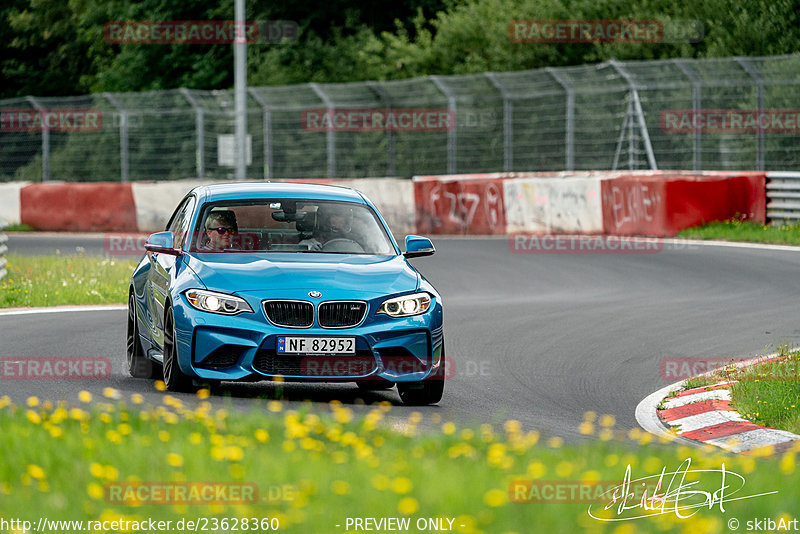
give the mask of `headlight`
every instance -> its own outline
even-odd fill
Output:
[[[431,297],[426,293],[418,293],[389,299],[383,302],[376,313],[388,315],[392,317],[404,317],[416,315],[424,313],[429,309],[431,302]]]
[[[185,292],[186,297],[190,304],[198,310],[225,315],[236,315],[243,312],[252,312],[251,308],[246,301],[241,298],[231,295],[204,290],[192,289]]]

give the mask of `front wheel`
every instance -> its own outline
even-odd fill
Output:
[[[167,389],[174,392],[184,392],[189,391],[192,387],[192,380],[180,370],[177,359],[177,351],[175,345],[175,332],[173,311],[170,307],[166,313],[164,330],[163,378]]]
[[[397,384],[400,397],[403,404],[410,406],[417,406],[435,404],[439,402],[443,395],[445,376],[445,354],[443,345],[439,367],[435,373],[423,381],[406,383],[400,382]]]
[[[130,375],[135,378],[155,378],[157,371],[156,364],[144,356],[139,337],[138,322],[136,315],[136,308],[135,297],[132,291],[129,297],[126,344],[127,352],[127,366]]]

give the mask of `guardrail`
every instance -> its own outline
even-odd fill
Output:
[[[767,200],[767,220],[772,224],[797,224],[800,220],[800,172],[788,171],[767,172],[766,192]]]
[[[7,244],[8,238],[3,232],[5,225],[0,222],[0,281],[7,274],[6,265],[8,260],[4,257],[8,250]]]

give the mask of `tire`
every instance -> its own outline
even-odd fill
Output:
[[[439,367],[435,374],[424,380],[419,382],[404,383],[400,382],[397,384],[400,397],[404,405],[411,406],[421,406],[439,403],[443,395],[445,376],[445,359],[444,346],[443,344],[440,363]]]
[[[177,361],[177,354],[175,348],[175,338],[174,317],[172,309],[168,308],[165,314],[164,333],[163,378],[167,390],[174,392],[189,392],[193,387],[193,383],[191,379],[181,371]]]
[[[131,376],[135,378],[155,378],[157,375],[157,364],[144,356],[139,336],[138,323],[136,316],[136,305],[133,291],[132,290],[129,297],[126,344],[126,355],[128,371]]]

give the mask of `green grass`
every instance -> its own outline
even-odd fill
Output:
[[[127,260],[79,256],[54,256],[32,257],[8,255],[8,273],[0,282],[0,308],[70,305],[126,303],[128,283],[137,261]]]
[[[685,390],[711,385],[722,382],[736,382],[731,388],[732,405],[742,416],[756,424],[800,434],[800,351],[790,352],[787,345],[778,346],[777,354],[782,360],[762,363],[757,365],[740,368],[729,365],[709,375],[693,378],[687,381]]]
[[[279,518],[282,532],[313,533],[344,532],[347,517],[453,517],[455,533],[599,532],[724,532],[729,515],[743,518],[795,515],[800,493],[793,452],[775,459],[725,455],[717,449],[698,449],[655,442],[652,436],[637,429],[622,437],[613,437],[614,417],[587,414],[580,430],[595,439],[566,447],[559,439],[544,439],[511,420],[498,427],[458,428],[429,408],[406,417],[404,432],[391,431],[383,421],[392,408],[385,402],[360,418],[340,404],[288,410],[281,401],[266,401],[247,413],[217,409],[202,400],[189,406],[166,394],[162,406],[136,406],[141,396],[120,399],[119,391],[106,392],[117,401],[69,407],[55,406],[32,397],[24,406],[9,405],[8,399],[0,398],[3,453],[0,458],[0,517],[33,520],[42,517],[67,520],[162,519],[209,517]],[[518,480],[620,481],[630,463],[633,479],[675,469],[690,456],[693,469],[719,469],[721,465],[746,477],[745,495],[781,490],[775,495],[725,503],[725,510],[702,508],[689,519],[678,519],[674,513],[623,523],[600,522],[587,515],[588,504],[550,504],[538,502],[510,502],[509,485]],[[106,496],[122,482],[177,483],[190,482],[255,484],[258,499],[244,504],[187,505],[111,502]],[[692,489],[719,490],[718,474],[701,479]],[[592,507],[603,517],[612,518],[615,511]],[[431,424],[434,430],[417,431],[418,423]]]
[[[25,224],[13,224],[5,226],[2,230],[5,232],[31,232],[35,231],[35,228],[29,225]]]
[[[800,245],[800,225],[783,225],[779,226],[765,225],[735,219],[727,221],[715,222],[681,231],[678,236],[683,238],[766,243],[775,244]]]
[[[800,353],[793,352],[780,361],[763,363],[731,374],[732,378],[738,381],[731,389],[732,402],[743,416],[755,423],[800,434]]]

